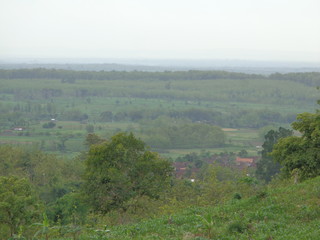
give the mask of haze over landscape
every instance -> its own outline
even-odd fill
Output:
[[[0,48],[0,57],[1,61],[19,58],[36,59],[77,59],[105,59],[114,61],[125,59],[229,59],[268,61],[287,61],[320,63],[320,17],[319,13],[320,2],[316,0],[299,1],[278,0],[262,1],[247,0],[239,1],[233,0],[219,1],[202,0],[198,1],[184,0],[171,0],[155,1],[139,0],[135,1],[125,0],[66,1],[62,0],[51,1],[31,0],[27,1],[13,0],[0,0],[0,29],[1,33]]]
[[[320,70],[320,0],[159,0],[0,0],[0,239],[50,240],[102,240],[199,239],[320,240],[320,112],[319,108]]]

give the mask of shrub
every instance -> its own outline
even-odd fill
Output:
[[[41,126],[44,128],[53,128],[57,125],[53,122],[47,122],[49,123],[45,123]]]

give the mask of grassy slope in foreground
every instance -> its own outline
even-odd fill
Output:
[[[202,208],[198,207],[188,208],[179,214],[175,214],[170,217],[166,216],[132,225],[126,225],[110,228],[110,232],[106,234],[106,239],[216,239],[261,239],[265,240],[278,239],[295,239],[304,240],[319,239],[320,233],[320,177],[295,185],[282,186],[274,188],[270,186],[264,191],[248,199],[234,200],[220,206]]]

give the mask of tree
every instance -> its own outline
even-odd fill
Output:
[[[37,205],[36,200],[32,193],[31,186],[26,179],[20,179],[10,176],[12,177],[0,177],[0,224],[5,225],[9,228],[11,238],[18,231],[19,227],[23,225],[30,224],[33,219],[37,216]]]
[[[79,185],[81,181],[80,176],[84,168],[81,160],[76,159],[65,161],[65,160],[54,155],[45,153],[36,149],[28,149],[21,147],[17,147],[2,145],[0,145],[0,176],[4,176],[8,177],[13,175],[21,178],[25,178],[29,180],[31,184],[37,192],[41,200],[47,203],[52,203]]]
[[[143,122],[144,127],[143,131],[145,135],[144,140],[149,144],[154,147],[159,148],[195,148],[220,147],[224,145],[226,138],[225,134],[220,127],[208,124],[202,123],[191,123],[187,121],[181,120],[174,120],[170,118],[164,117],[160,117],[155,120]]]
[[[59,136],[59,142],[57,143],[57,147],[59,151],[64,152],[66,151],[66,142],[73,136],[66,134]]]
[[[41,126],[44,128],[53,128],[57,125],[53,122],[51,121],[47,123],[45,123]]]
[[[119,133],[111,138],[111,141],[106,141],[100,144],[91,145],[86,161],[85,179],[84,190],[93,209],[98,212],[105,213],[113,209],[120,208],[124,208],[124,203],[129,200],[136,197],[145,196],[153,198],[159,197],[159,193],[164,189],[169,182],[170,176],[172,172],[172,168],[170,162],[159,157],[159,155],[146,149],[144,142],[138,139],[132,134]]]
[[[274,149],[271,154],[272,157],[283,166],[282,172],[285,177],[290,177],[293,173],[298,174],[300,179],[305,179],[315,177],[320,175],[320,113],[319,111],[316,113],[305,113],[297,115],[297,121],[292,124],[293,129],[301,132],[302,136],[300,137],[296,136],[292,136],[285,138],[281,139],[274,147]]]
[[[69,192],[62,197],[57,200],[53,206],[51,210],[51,217],[54,221],[55,222],[59,222],[64,225],[72,223],[75,226],[82,224],[84,224],[86,217],[88,213],[87,211],[88,207],[84,200],[84,198],[81,194],[81,192]]]
[[[90,146],[94,144],[100,144],[106,140],[99,137],[99,136],[93,133],[89,133],[86,138],[84,143],[86,146]]]
[[[275,144],[282,138],[287,137],[292,135],[292,130],[287,129],[280,127],[278,131],[272,130],[269,131],[265,136],[265,141],[263,145],[262,144],[263,149],[261,153],[261,160],[257,163],[257,167],[256,174],[258,178],[263,180],[267,183],[271,181],[272,177],[273,176],[280,172],[280,170],[281,166],[279,162],[275,162],[273,158],[270,154],[272,151]]]
[[[241,157],[245,157],[243,158],[248,157],[248,152],[244,149],[242,149],[242,150],[238,152],[238,156]]]
[[[112,122],[113,120],[113,115],[112,111],[104,111],[106,112],[102,112],[100,115],[100,120],[106,122]]]
[[[94,131],[94,125],[90,124],[88,124],[87,126],[86,124],[86,129],[87,133],[93,133]]]

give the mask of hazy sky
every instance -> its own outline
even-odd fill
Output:
[[[320,0],[314,0],[140,0],[0,0],[0,58],[15,57],[93,58],[164,58],[235,59],[314,61],[320,62]]]

